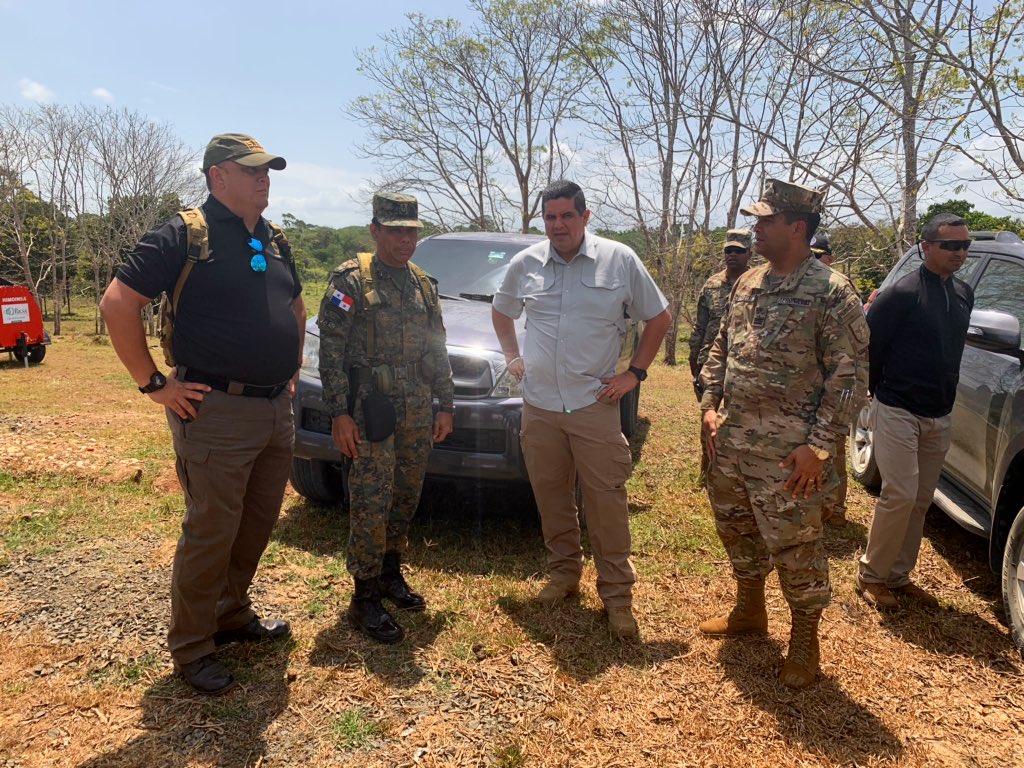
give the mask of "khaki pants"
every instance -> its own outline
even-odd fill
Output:
[[[632,563],[626,485],[632,469],[630,447],[621,432],[618,404],[599,403],[568,413],[548,411],[524,403],[520,441],[540,515],[552,578],[564,581],[578,581],[582,573],[583,555],[577,507],[575,501],[575,477],[579,475],[589,537],[598,574],[597,586],[600,597],[607,607],[630,606],[636,574]]]
[[[925,515],[932,502],[933,495],[950,442],[951,415],[938,418],[919,417],[905,410],[888,406],[875,400],[872,407],[874,457],[882,478],[882,490],[876,505],[866,550],[860,561],[859,571],[862,581],[896,587],[904,586],[910,583],[909,575],[916,564],[923,533]]]
[[[176,468],[185,496],[186,510],[172,568],[171,617],[167,643],[173,659],[182,666],[214,651],[213,633],[242,627],[254,617],[248,590],[279,513],[290,470],[294,437],[292,403],[286,391],[272,400],[229,395],[215,390],[205,394],[195,421],[185,424],[168,408],[167,415],[177,456]]]

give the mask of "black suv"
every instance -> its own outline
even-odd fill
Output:
[[[962,362],[956,400],[953,411],[951,444],[933,503],[967,530],[988,540],[990,567],[1001,576],[1003,599],[1013,640],[1024,655],[1024,444],[1024,353],[1021,346],[1021,326],[1024,321],[1024,242],[1011,232],[974,232],[967,260],[956,275],[974,288],[975,301]],[[865,407],[851,428],[849,455],[854,476],[867,487],[877,489],[882,481],[873,458],[871,431]],[[904,255],[871,298],[920,266],[922,255],[918,245]]]
[[[438,280],[449,356],[454,378],[456,411],[453,432],[432,450],[427,471],[428,476],[450,480],[509,484],[529,493],[528,478],[519,443],[522,402],[520,386],[508,373],[491,322],[491,301],[504,276],[513,255],[544,238],[536,235],[489,233],[454,233],[427,237],[418,244],[413,261]],[[303,361],[295,404],[296,437],[291,482],[297,493],[313,501],[329,503],[345,499],[345,476],[343,458],[331,439],[331,417],[323,407],[319,374],[319,331],[314,318],[308,322]],[[637,429],[639,386],[619,403],[623,434],[630,438]],[[617,370],[625,370],[638,342],[638,323],[629,321]],[[522,344],[526,321],[522,318],[515,323]]]

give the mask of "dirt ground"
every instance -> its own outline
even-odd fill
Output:
[[[788,612],[774,576],[769,585],[770,637],[727,641],[700,636],[695,624],[730,604],[733,584],[697,476],[696,408],[684,371],[657,366],[645,386],[630,491],[641,643],[624,647],[609,638],[588,560],[582,596],[555,611],[541,609],[531,601],[545,572],[543,545],[528,503],[505,490],[430,488],[413,531],[407,578],[430,600],[427,613],[402,619],[409,637],[397,646],[380,647],[351,632],[343,619],[351,588],[344,565],[347,518],[338,510],[316,507],[291,492],[252,591],[260,612],[292,621],[293,639],[263,646],[228,646],[220,653],[241,684],[224,698],[200,698],[173,675],[165,644],[170,568],[182,507],[163,416],[136,393],[108,347],[85,338],[58,339],[42,365],[29,369],[0,364],[0,768],[151,766],[788,766],[1016,766],[1024,753],[1024,666],[1002,623],[998,585],[986,566],[984,545],[932,510],[916,578],[942,601],[937,611],[913,607],[883,615],[866,606],[852,588],[855,559],[864,547],[873,499],[851,483],[850,524],[825,531],[835,595],[822,623],[822,679],[806,692],[793,693],[774,681],[788,641]],[[483,508],[482,536],[473,535],[471,519]]]

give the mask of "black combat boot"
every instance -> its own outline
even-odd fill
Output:
[[[351,625],[375,641],[386,644],[397,643],[404,638],[404,630],[394,620],[382,605],[380,586],[377,578],[370,579],[355,579],[355,590],[347,613],[348,619]]]
[[[401,571],[401,560],[398,552],[387,552],[384,556],[382,569],[379,581],[382,597],[389,599],[398,609],[413,612],[423,611],[426,606],[426,601],[421,595],[411,590],[404,578]]]

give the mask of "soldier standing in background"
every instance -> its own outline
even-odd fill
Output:
[[[718,532],[728,552],[737,584],[737,601],[730,613],[701,623],[701,633],[716,635],[766,634],[765,577],[775,567],[792,616],[789,650],[779,678],[786,687],[801,689],[815,681],[819,665],[818,623],[830,597],[828,564],[821,544],[822,504],[838,480],[829,460],[866,388],[868,329],[858,297],[848,281],[810,256],[809,242],[820,221],[821,192],[798,185],[769,178],[760,201],[741,211],[756,218],[755,247],[769,262],[740,276],[700,379],[705,388],[701,406],[711,461],[708,488]]]
[[[841,528],[847,524],[846,511],[846,501],[848,490],[847,447],[848,433],[837,442],[833,463],[837,472],[839,483],[831,497],[824,504],[822,516],[823,522],[832,527]],[[815,234],[810,244],[811,252],[820,262],[831,268],[834,260],[830,242],[825,234]]]
[[[370,232],[376,243],[376,254],[345,262],[333,272],[320,308],[320,368],[324,402],[332,416],[332,435],[337,448],[353,462],[348,475],[350,531],[346,564],[356,583],[347,616],[354,627],[379,643],[396,643],[404,637],[404,631],[383,606],[382,597],[390,600],[399,610],[423,611],[426,603],[423,597],[410,589],[401,572],[401,556],[407,547],[407,532],[420,497],[431,445],[445,439],[452,430],[454,409],[452,375],[446,348],[446,336],[435,282],[411,262],[421,225],[416,198],[405,194],[374,194]],[[432,398],[439,400],[438,413],[433,413]]]
[[[728,303],[729,296],[737,278],[747,270],[750,257],[751,232],[747,229],[729,229],[723,248],[723,257],[725,269],[713,275],[704,283],[698,298],[695,321],[689,342],[689,364],[698,401],[702,398],[702,391],[699,381],[700,371],[706,361],[712,344],[718,333],[722,315]],[[702,485],[706,482],[708,461],[703,429],[701,429],[702,458],[700,480]]]

